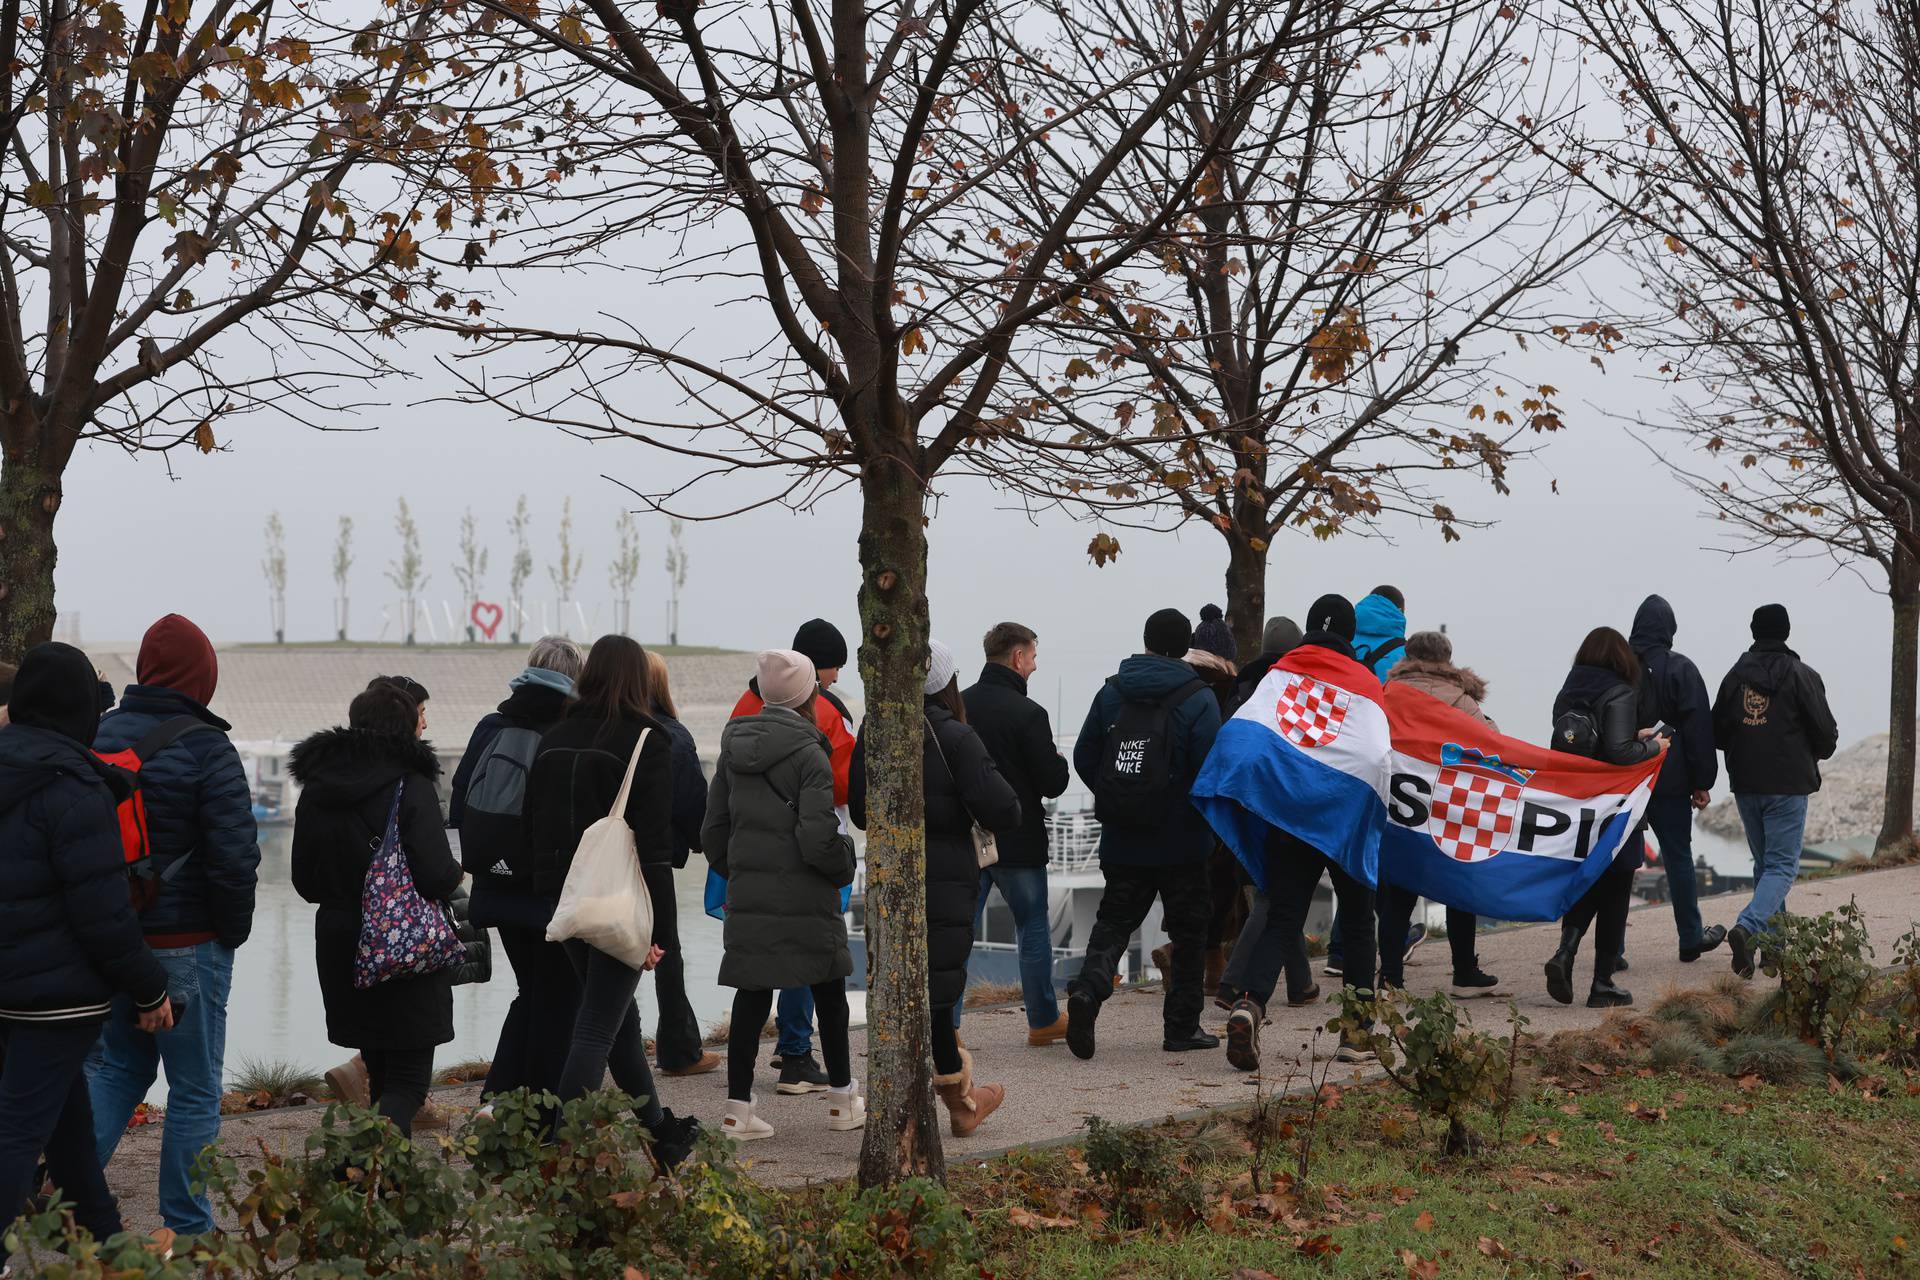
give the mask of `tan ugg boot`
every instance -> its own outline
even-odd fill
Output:
[[[1210,997],[1216,995],[1223,978],[1228,959],[1227,949],[1223,946],[1209,949],[1205,954],[1204,983],[1204,993]]]
[[[972,1059],[967,1051],[961,1050],[962,1067],[959,1072],[947,1075],[935,1074],[933,1081],[937,1094],[950,1113],[950,1133],[957,1137],[968,1137],[1004,1101],[1005,1091],[1001,1085],[975,1086],[972,1079]]]

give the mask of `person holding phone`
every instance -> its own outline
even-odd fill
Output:
[[[1588,634],[1575,655],[1574,664],[1554,704],[1554,742],[1577,741],[1586,748],[1582,753],[1615,765],[1639,764],[1666,752],[1672,740],[1649,727],[1638,727],[1638,689],[1642,666],[1623,635],[1611,627],[1599,627]],[[1644,823],[1627,836],[1609,867],[1563,918],[1560,946],[1544,967],[1549,994],[1562,1005],[1572,1002],[1572,973],[1580,942],[1597,917],[1599,922],[1594,951],[1594,974],[1586,1007],[1603,1008],[1632,1005],[1632,994],[1612,981],[1621,964],[1634,871],[1645,861]]]
[[[102,708],[94,666],[83,652],[67,644],[45,643],[28,652],[14,680],[0,737],[0,1216],[9,1222],[37,1189],[37,1165],[44,1152],[49,1174],[80,1225],[102,1240],[124,1229],[96,1150],[91,1099],[83,1067],[118,993],[131,997],[137,1027],[151,1034],[173,1026],[166,972],[148,948],[130,898],[115,805],[126,793],[124,777],[90,753]],[[164,1249],[173,1235],[163,1228],[155,1240]]]

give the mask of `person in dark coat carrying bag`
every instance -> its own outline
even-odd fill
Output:
[[[855,878],[857,863],[852,839],[839,828],[828,735],[816,724],[817,679],[813,662],[796,650],[770,650],[758,654],[756,688],[762,707],[727,722],[710,791],[700,844],[711,868],[727,883],[720,985],[735,988],[727,1060],[727,1099],[721,1132],[740,1142],[773,1137],[773,1127],[755,1112],[753,1080],[760,1042],[777,990],[808,989],[814,1006],[828,1081],[828,1129],[847,1132],[864,1127],[865,1106],[852,1075],[845,979],[853,972],[840,891]]]
[[[450,850],[434,786],[440,767],[431,746],[417,737],[419,706],[398,688],[378,684],[357,695],[350,704],[347,727],[320,731],[297,745],[289,756],[289,771],[301,787],[291,845],[292,882],[302,899],[315,904],[315,958],[330,1043],[357,1050],[367,1065],[370,1104],[407,1136],[431,1086],[434,1049],[453,1039],[451,971],[395,978],[361,989],[354,979],[362,932],[364,887],[399,791],[398,834],[413,887],[430,902],[445,902],[461,884],[463,872]]]
[[[1062,796],[1071,781],[1070,767],[1057,746],[1046,708],[1028,695],[1028,681],[1037,667],[1038,636],[1029,627],[1005,621],[992,628],[983,639],[986,661],[978,681],[963,692],[966,720],[988,750],[1002,777],[1012,786],[1021,808],[1019,827],[999,834],[996,863],[980,870],[975,928],[984,912],[990,888],[997,886],[1015,921],[1029,1046],[1041,1047],[1064,1042],[1066,1025],[1053,984],[1053,954],[1047,870],[1050,853],[1044,800]]]
[[[75,1220],[101,1241],[123,1230],[118,1208],[100,1167],[84,1063],[117,994],[131,997],[133,1022],[141,1031],[163,1035],[174,1025],[166,972],[148,949],[130,899],[126,864],[115,806],[126,793],[124,779],[90,754],[101,708],[94,667],[83,652],[67,645],[49,642],[29,651],[15,676],[0,737],[0,1219],[3,1232],[39,1187],[38,1163],[44,1153],[49,1176],[74,1208]],[[172,1232],[156,1233],[163,1246]]]
[[[968,724],[956,677],[957,662],[945,644],[931,641],[923,704],[926,727],[923,746],[925,869],[931,1045],[936,1092],[949,1112],[951,1133],[963,1137],[972,1133],[1005,1099],[1002,1085],[974,1085],[971,1054],[959,1046],[952,1014],[963,998],[972,943],[982,854],[976,828],[994,835],[1018,831],[1024,813],[1014,789],[1000,773],[980,736]],[[864,732],[855,750],[849,793],[854,824],[866,828],[868,777]]]

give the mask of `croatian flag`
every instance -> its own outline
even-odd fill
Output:
[[[1372,885],[1385,881],[1444,904],[1503,921],[1560,919],[1622,851],[1638,856],[1641,842],[1627,840],[1639,825],[1661,759],[1621,767],[1549,750],[1501,735],[1477,719],[1406,686],[1380,683],[1357,663],[1317,646],[1301,646],[1281,660],[1221,732],[1193,788],[1193,802],[1264,889],[1268,826],[1279,828],[1327,854],[1350,874]]]
[[[1191,791],[1192,801],[1263,889],[1267,883],[1265,847],[1269,826],[1279,828],[1327,854],[1351,874],[1369,884],[1377,883],[1392,747],[1384,694],[1377,678],[1358,662],[1318,645],[1301,645],[1281,658],[1238,712],[1223,725]]]

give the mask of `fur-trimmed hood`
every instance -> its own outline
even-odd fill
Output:
[[[1391,682],[1404,684],[1459,710],[1466,711],[1490,724],[1494,723],[1481,707],[1488,690],[1487,682],[1470,669],[1457,667],[1450,663],[1412,658],[1405,658],[1395,665],[1388,677]]]
[[[330,804],[350,805],[410,774],[432,780],[438,777],[441,767],[429,741],[363,729],[337,727],[316,733],[295,746],[289,756],[288,771],[303,788]]]

